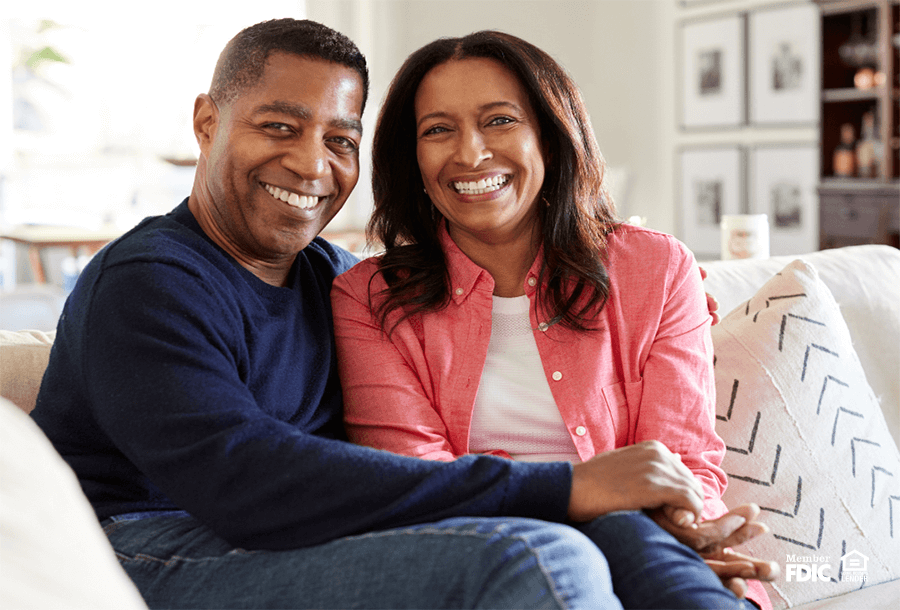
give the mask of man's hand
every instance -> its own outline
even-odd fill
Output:
[[[712,318],[712,325],[716,324],[720,321],[720,317],[718,313],[719,305],[718,301],[710,293],[706,293],[707,306],[709,313]],[[708,275],[704,268],[700,267],[701,280],[705,280]]]
[[[646,441],[600,454],[586,462],[575,464],[573,468],[573,478],[568,517],[574,521],[586,521],[617,510],[653,509],[666,505],[681,509],[694,520],[698,520],[703,506],[704,493],[701,485],[679,458],[658,441]]]
[[[754,504],[746,504],[738,507],[716,519],[684,525],[676,525],[686,517],[681,508],[669,506],[654,510],[649,513],[659,525],[671,533],[680,541],[698,552],[710,567],[720,578],[725,586],[731,590],[739,597],[743,597],[747,590],[745,579],[772,580],[779,575],[780,569],[777,563],[734,552],[728,547],[737,546],[770,530],[765,524],[756,520],[759,514],[759,507]]]

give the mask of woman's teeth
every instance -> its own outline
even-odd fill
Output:
[[[320,197],[310,196],[302,196],[295,193],[265,184],[264,187],[272,196],[294,207],[302,209],[309,209],[315,207],[319,201]]]
[[[498,190],[509,180],[509,176],[496,176],[492,178],[480,180],[476,182],[453,182],[454,189],[461,194],[468,195],[473,195],[482,194]]]

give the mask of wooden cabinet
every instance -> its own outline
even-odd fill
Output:
[[[822,89],[820,186],[820,248],[827,248],[868,243],[884,243],[900,248],[900,131],[900,77],[900,0],[818,0],[822,15]],[[836,161],[835,153],[848,124],[853,128],[856,167],[851,175],[839,175],[846,164]],[[856,149],[868,130],[870,145]],[[860,171],[867,167],[873,167],[874,171]]]
[[[900,205],[897,188],[889,186],[877,187],[849,184],[834,183],[822,185],[819,190],[820,198],[820,248],[825,249],[853,245],[873,243],[887,244],[900,248]]]

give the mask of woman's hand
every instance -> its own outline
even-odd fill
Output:
[[[729,547],[737,546],[757,536],[768,532],[769,528],[763,523],[756,520],[760,511],[756,504],[746,504],[735,508],[719,518],[688,525],[677,525],[678,521],[684,516],[681,508],[667,506],[649,512],[656,522],[683,543],[698,552],[708,565],[720,578],[725,586],[731,590],[739,597],[743,597],[747,590],[746,579],[772,580],[780,574],[778,563],[759,559],[732,551]]]
[[[767,533],[769,529],[765,524],[756,520],[760,511],[756,504],[744,504],[715,519],[693,522],[691,514],[685,515],[682,508],[675,506],[667,506],[649,512],[650,516],[662,527],[683,543],[699,553],[715,553],[725,548],[739,545],[761,534]]]
[[[739,553],[727,548],[712,554],[700,553],[706,563],[720,579],[725,587],[732,591],[739,598],[745,598],[748,588],[746,579],[754,579],[764,581],[773,581],[780,573],[780,568],[776,562],[765,561]]]
[[[629,510],[650,509],[666,506],[682,509],[693,521],[699,521],[704,499],[703,488],[690,471],[666,446],[657,441],[646,441],[603,453],[585,462],[574,465],[572,487],[568,517],[574,521],[586,521],[617,510]]]

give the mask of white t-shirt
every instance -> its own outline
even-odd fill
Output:
[[[474,453],[503,449],[518,461],[581,461],[553,397],[543,369],[529,317],[530,302],[527,296],[507,298],[493,296],[492,327],[486,362],[476,397],[469,439],[469,451]]]

